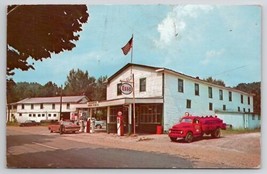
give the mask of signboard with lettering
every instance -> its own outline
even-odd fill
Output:
[[[120,88],[122,93],[126,95],[128,95],[132,93],[133,89],[131,84],[128,83],[124,83],[120,86],[122,87]]]

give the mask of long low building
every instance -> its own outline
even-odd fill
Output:
[[[60,120],[61,118],[66,119],[71,119],[72,117],[78,119],[77,117],[84,116],[88,115],[88,109],[87,105],[88,99],[86,96],[59,96],[55,97],[43,97],[27,98],[22,100],[15,103],[9,104],[7,110],[7,121],[11,121],[23,122],[27,120],[33,120],[37,122],[45,121],[50,120]]]
[[[166,68],[149,66],[129,63],[116,72],[115,74],[108,78],[107,85],[107,101],[90,102],[89,105],[90,110],[101,108],[107,108],[107,118],[108,132],[116,132],[116,117],[118,112],[122,111],[124,119],[124,131],[131,133],[135,131],[138,133],[155,133],[158,127],[161,126],[165,132],[173,125],[178,122],[181,117],[187,112],[193,115],[205,116],[210,115],[216,115],[224,120],[228,124],[235,128],[255,128],[260,127],[260,115],[253,114],[253,95],[242,91],[209,83],[196,77],[192,77]]]

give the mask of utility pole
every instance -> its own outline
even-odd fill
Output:
[[[62,118],[62,114],[61,116],[62,112],[62,88],[63,88],[61,84],[60,98],[60,110],[59,115],[60,113],[60,121]]]

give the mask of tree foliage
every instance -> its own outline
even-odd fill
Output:
[[[208,77],[208,78],[202,80],[209,82],[210,83],[212,83],[217,85],[224,86],[225,88],[225,84],[224,81],[220,80],[213,79],[212,77]]]
[[[34,69],[33,64],[28,63],[30,58],[37,60],[42,60],[47,58],[51,58],[51,53],[55,53],[57,54],[66,50],[71,50],[75,47],[75,43],[73,43],[79,39],[77,32],[82,31],[82,24],[87,22],[89,16],[86,5],[9,5],[7,11],[7,75],[14,75],[13,69],[18,69],[25,70]]]
[[[254,108],[254,112],[258,114],[262,113],[261,112],[261,83],[259,82],[255,82],[251,83],[241,83],[239,84],[234,88],[248,93],[251,93],[255,95],[253,98]]]

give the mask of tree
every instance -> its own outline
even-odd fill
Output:
[[[10,5],[7,9],[7,75],[14,75],[13,69],[20,69],[25,71],[29,69],[34,69],[34,65],[29,63],[29,59],[39,60],[41,61],[47,58],[51,58],[51,53],[55,53],[57,54],[66,50],[71,50],[75,47],[75,43],[73,42],[79,39],[77,32],[82,31],[82,24],[87,22],[89,16],[86,5]]]
[[[213,79],[212,77],[208,77],[208,78],[202,80],[209,82],[210,83],[212,83],[217,85],[224,86],[225,88],[225,84],[224,81],[220,80]]]
[[[102,76],[100,77],[99,77],[96,83],[92,98],[95,101],[99,101],[106,100],[106,84],[107,76]]]
[[[87,71],[85,72],[79,69],[76,71],[73,69],[72,69],[67,77],[67,81],[65,83],[64,94],[67,95],[85,95],[90,99],[92,99],[92,96],[95,84],[96,79],[93,77],[89,77],[89,75]]]
[[[54,83],[50,81],[46,83],[41,89],[40,93],[40,97],[50,97],[58,95],[58,91],[60,91],[59,87]]]
[[[234,88],[245,92],[254,94],[255,96],[253,98],[254,109],[253,109],[255,113],[260,114],[261,112],[261,82],[254,82],[252,83],[241,83],[239,84],[235,87]]]

